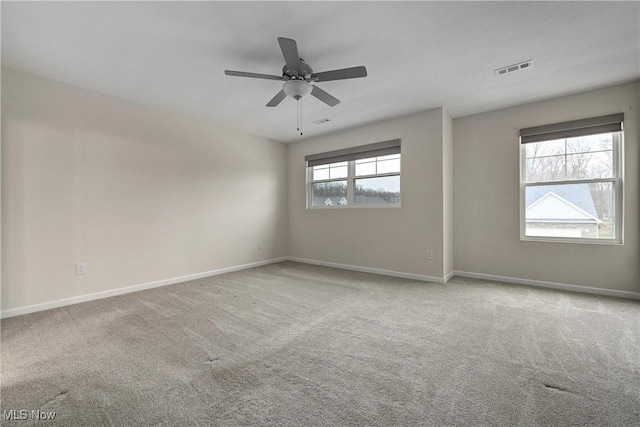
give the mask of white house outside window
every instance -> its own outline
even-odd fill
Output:
[[[401,163],[400,140],[394,140],[374,144],[312,155],[306,157],[308,181],[307,190],[307,206],[311,208],[385,207],[399,207],[401,199],[400,194],[400,177]]]
[[[623,113],[612,115],[523,129],[521,135],[521,240],[566,241],[600,243],[622,243],[622,133]]]

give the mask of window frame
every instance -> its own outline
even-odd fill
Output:
[[[339,178],[331,178],[319,180],[313,180],[313,170],[314,166],[306,166],[306,209],[340,209],[385,208],[401,208],[402,200],[402,195],[399,203],[365,203],[357,204],[355,195],[356,187],[355,183],[357,179],[378,178],[380,177],[399,176],[400,194],[402,194],[402,153],[398,153],[400,164],[400,171],[394,172],[355,176],[356,160],[348,160],[347,169],[347,177]],[[331,205],[313,206],[313,184],[330,182],[345,181],[347,181],[346,197],[347,205]],[[372,158],[384,157],[382,156],[372,156]]]
[[[624,203],[623,190],[624,162],[624,130],[610,132],[602,132],[593,135],[612,133],[612,177],[606,178],[591,178],[568,180],[550,180],[531,182],[526,182],[526,143],[520,143],[519,151],[520,181],[519,209],[520,219],[520,241],[545,242],[574,243],[604,245],[624,245],[623,238],[623,216]],[[612,216],[614,223],[612,228],[613,238],[573,237],[531,236],[526,235],[526,187],[553,185],[607,183],[612,183]],[[553,141],[559,138],[551,138],[545,141]],[[566,136],[565,140],[571,138]],[[542,140],[537,142],[546,142]]]
[[[307,190],[307,209],[340,209],[347,208],[349,204],[349,179],[352,161],[349,161],[347,167],[348,172],[346,177],[318,180],[313,181],[313,166],[306,167],[307,177],[306,192]],[[346,199],[347,197],[347,205],[313,206],[313,193],[312,188],[314,183],[323,183],[336,182],[339,181],[347,181]]]

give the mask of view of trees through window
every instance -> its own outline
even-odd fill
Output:
[[[366,204],[373,205],[400,204],[400,154],[381,156],[355,160],[350,162],[339,162],[311,167],[311,206],[342,206],[356,204]],[[352,186],[353,192],[349,192]]]
[[[360,179],[356,179],[355,184],[356,203],[400,203],[400,176],[396,175],[397,176],[380,177]]]
[[[343,197],[346,201],[347,193],[347,181],[338,181],[314,183],[312,186],[312,193],[315,205],[327,205],[326,200],[327,198],[331,199],[332,204],[339,204],[339,203]]]
[[[613,178],[613,148],[612,133],[526,144],[526,182],[536,182],[598,178]],[[589,185],[591,193],[599,218],[610,218],[612,213],[611,182],[601,182]]]
[[[612,238],[614,210],[614,181],[616,173],[613,133],[602,134],[523,144],[524,150],[525,208],[526,236],[534,236]]]

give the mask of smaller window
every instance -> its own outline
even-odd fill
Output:
[[[310,156],[306,156],[307,166],[308,183],[307,190],[309,207],[363,207],[400,206],[400,173],[401,165],[400,140],[390,141]]]

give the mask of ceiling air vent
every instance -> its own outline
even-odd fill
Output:
[[[331,120],[328,118],[322,118],[324,119],[314,120],[313,123],[318,125],[320,124],[323,124],[328,122]]]
[[[505,74],[532,67],[532,60],[528,60],[520,63],[511,65],[506,67],[499,68],[494,71],[495,75],[498,76],[505,75]]]

